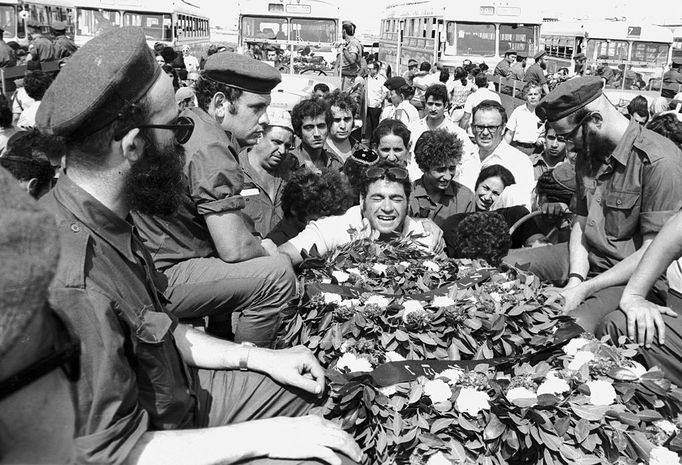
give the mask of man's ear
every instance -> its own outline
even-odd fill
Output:
[[[120,142],[123,155],[128,161],[135,162],[141,158],[144,152],[144,142],[140,134],[140,128],[133,128],[124,135]]]
[[[217,119],[222,119],[224,116],[223,104],[227,101],[225,94],[222,92],[216,92],[216,93],[211,100],[208,110],[209,115],[210,115]]]
[[[29,194],[30,195],[34,197],[35,197],[38,192],[38,179],[36,178],[31,178],[26,184],[26,189]]]

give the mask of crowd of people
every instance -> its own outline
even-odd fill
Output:
[[[0,156],[0,281],[0,461],[11,463],[283,463],[288,460],[333,464],[361,462],[363,454],[350,435],[336,425],[308,413],[324,400],[325,372],[310,351],[300,346],[273,350],[290,302],[297,294],[295,267],[311,252],[324,254],[361,237],[381,241],[405,236],[426,253],[487,260],[492,264],[522,267],[555,284],[569,313],[588,331],[617,340],[624,335],[642,346],[641,355],[648,366],[659,366],[670,380],[682,386],[682,308],[675,302],[682,290],[682,239],[678,228],[682,219],[682,120],[676,108],[649,114],[647,105],[635,98],[625,114],[605,97],[603,77],[578,75],[549,90],[539,54],[526,72],[525,102],[508,115],[483,66],[464,63],[452,73],[439,65],[411,63],[405,75],[386,78],[379,62],[370,63],[365,79],[350,25],[344,23],[344,81],[338,90],[318,86],[289,111],[270,107],[272,89],[282,80],[278,70],[249,56],[215,50],[203,63],[185,57],[187,77],[166,72],[168,51],[151,51],[140,28],[126,27],[106,31],[74,53],[54,79],[28,74],[18,113],[0,99],[0,125],[8,132]],[[509,53],[494,73],[518,72],[518,55]],[[32,124],[15,127],[24,115]]]

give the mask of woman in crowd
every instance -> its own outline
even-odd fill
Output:
[[[466,78],[468,74],[463,67],[457,67],[454,72],[454,78],[452,82],[452,89],[450,95],[450,117],[454,123],[458,123],[464,114],[464,104],[467,98],[472,92],[474,88],[474,84]]]
[[[410,140],[411,133],[405,124],[398,120],[392,119],[385,119],[377,126],[372,135],[371,143],[373,148],[382,159],[396,163],[402,164],[406,166],[409,160]]]
[[[414,181],[412,194],[410,201],[409,215],[418,218],[429,218],[439,225],[455,213],[474,212],[474,195],[469,189],[454,180],[462,155],[462,143],[455,134],[442,130],[426,131],[418,139],[415,146],[415,160],[423,174],[420,178]]]
[[[392,104],[392,109],[385,114],[385,118],[396,119],[407,125],[420,119],[418,109],[410,102],[410,100],[414,94],[414,87],[404,84],[397,88],[389,88],[389,98]]]

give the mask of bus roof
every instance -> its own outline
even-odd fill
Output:
[[[191,2],[180,0],[76,0],[74,6],[84,8],[95,8],[99,9],[137,11],[152,12],[174,12],[190,14],[196,16],[203,16],[199,7]]]
[[[542,16],[537,7],[533,6],[532,0],[520,0],[510,1],[484,0],[460,2],[456,2],[449,0],[406,0],[408,1],[395,2],[388,5],[385,10],[385,18],[406,18],[418,16],[435,16],[450,20],[466,22],[479,22],[525,24],[542,24]]]
[[[589,38],[596,38],[618,40],[637,40],[649,42],[657,42],[670,44],[673,40],[673,32],[668,28],[648,24],[644,24],[633,21],[587,20],[582,21],[560,21],[543,23],[541,27],[541,35],[586,36]]]
[[[297,17],[306,17],[317,18],[321,17],[340,18],[340,8],[337,1],[331,0],[241,0],[238,4],[238,8],[240,15],[288,16]]]

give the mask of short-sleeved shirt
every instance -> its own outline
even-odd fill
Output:
[[[502,59],[496,66],[494,70],[494,76],[510,77],[511,71],[511,66],[507,60],[506,59]]]
[[[357,54],[356,62],[351,62],[347,60],[345,54],[341,52],[341,67],[343,76],[348,76],[352,77],[357,75],[360,70],[360,62],[363,55],[363,47],[360,41],[353,36],[346,45],[346,49],[349,53],[353,53]]]
[[[672,142],[632,121],[617,146],[608,159],[599,169],[595,176],[585,175],[586,169],[578,158],[576,165],[578,188],[577,214],[587,218],[584,234],[588,248],[591,270],[603,271],[610,268],[633,253],[640,247],[644,235],[658,232],[667,220],[682,208],[682,151]]]
[[[195,124],[193,133],[189,141],[184,145],[186,156],[184,171],[187,185],[179,210],[175,215],[167,217],[134,214],[134,220],[145,243],[152,254],[156,267],[162,271],[176,264],[192,258],[218,257],[209,229],[205,220],[206,215],[241,211],[246,203],[240,194],[243,183],[243,175],[237,160],[239,151],[237,141],[228,133],[206,112],[198,108],[185,109],[180,115],[191,118]]]
[[[48,39],[42,36],[37,36],[34,40],[32,44],[36,55],[37,60],[41,62],[51,61],[55,60],[56,55],[54,46],[52,42]]]
[[[400,121],[409,126],[410,124],[415,122],[420,119],[418,111],[414,105],[408,101],[406,99],[396,107],[392,106],[386,108],[382,115],[381,119],[395,119]]]
[[[473,192],[464,186],[453,180],[443,193],[443,198],[441,202],[434,202],[430,197],[425,188],[423,177],[414,182],[410,202],[408,213],[411,217],[420,218],[427,218],[433,220],[437,225],[441,226],[446,219],[454,214],[459,213],[471,212],[475,209]]]
[[[286,183],[299,167],[298,159],[290,153],[283,159],[277,170],[273,172],[275,198],[270,198],[261,176],[255,169],[249,159],[250,148],[246,148],[239,155],[239,162],[244,175],[244,182],[241,193],[246,205],[241,212],[248,218],[250,225],[261,237],[267,236],[283,217],[282,204],[282,196]]]
[[[317,161],[313,162],[310,157],[306,152],[301,143],[293,149],[290,153],[298,159],[300,166],[313,170],[325,168],[336,170],[340,172],[342,171],[344,162],[339,156],[332,152],[323,148],[321,157]]]
[[[553,169],[553,167],[550,167],[544,158],[542,154],[533,154],[529,156],[532,164],[533,164],[535,179],[538,180],[542,174]]]
[[[56,59],[60,59],[64,58],[69,57],[78,49],[74,42],[65,36],[61,35],[55,39],[54,45],[55,51],[55,55]]]
[[[69,176],[62,176],[54,189],[41,200],[42,204],[56,215],[61,239],[60,264],[50,289],[50,304],[64,316],[66,323],[78,334],[84,348],[81,358],[81,375],[78,385],[77,429],[75,441],[77,463],[122,464],[139,439],[148,430],[182,429],[195,427],[195,419],[198,410],[194,376],[183,362],[172,333],[178,323],[175,317],[165,311],[160,288],[164,286],[163,276],[155,271],[149,255],[131,223],[118,216],[70,180]]]
[[[513,141],[524,143],[529,143],[534,144],[544,133],[544,126],[534,111],[529,110],[525,103],[512,111],[506,126],[507,129],[514,132]]]
[[[536,63],[528,67],[525,73],[523,80],[528,83],[532,83],[540,85],[546,84],[547,82],[544,72],[540,65]]]

